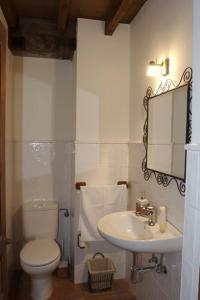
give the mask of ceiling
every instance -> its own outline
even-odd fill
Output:
[[[0,5],[3,11],[9,26],[9,46],[14,55],[45,57],[51,57],[63,59],[72,59],[76,46],[76,24],[77,18],[85,18],[105,21],[105,34],[112,35],[117,27],[119,23],[130,23],[137,14],[140,9],[147,0],[0,0]]]

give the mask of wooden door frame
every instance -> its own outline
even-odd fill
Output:
[[[0,234],[2,235],[3,239],[6,239],[6,210],[5,179],[5,128],[6,106],[6,60],[7,38],[7,34],[6,30],[1,21],[0,22],[0,220],[1,230]],[[3,278],[1,283],[3,292],[1,300],[6,298],[6,292],[7,285],[6,281],[7,277],[6,268],[6,245],[1,248],[0,253],[1,257],[1,264],[0,268],[2,271]]]

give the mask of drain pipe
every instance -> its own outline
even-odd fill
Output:
[[[154,265],[146,266],[139,266],[137,263],[137,257],[138,253],[133,253],[133,265],[131,268],[131,279],[132,283],[138,283],[142,281],[143,279],[143,274],[147,272],[155,272],[159,274],[167,274],[167,269],[165,265],[163,263],[164,254],[160,254],[159,257],[154,254],[151,255],[153,256],[149,259],[149,263],[154,263]]]

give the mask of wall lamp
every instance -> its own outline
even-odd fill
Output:
[[[149,64],[147,71],[147,76],[155,77],[156,76],[161,76],[159,75],[165,76],[169,74],[169,58],[166,58],[164,61],[159,64],[158,65],[157,61],[150,61]]]

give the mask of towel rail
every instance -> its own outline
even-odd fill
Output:
[[[81,189],[81,186],[86,186],[86,182],[77,182],[75,185],[76,189],[79,190]]]
[[[86,186],[86,182],[76,182],[75,187],[78,191],[79,190],[81,189],[81,186]],[[119,181],[118,180],[117,185],[126,185],[127,188],[129,188],[129,185],[127,181]]]
[[[77,245],[79,249],[85,249],[85,247],[83,246],[81,246],[81,242],[80,241],[81,237],[81,233],[78,233],[77,238]],[[77,182],[75,185],[76,189],[79,190],[81,189],[81,186],[86,186],[86,182]],[[129,188],[129,185],[127,181],[119,181],[118,180],[117,185],[126,185],[127,188]]]
[[[117,185],[126,185],[127,189],[129,188],[129,185],[127,181],[119,181],[118,180]]]

